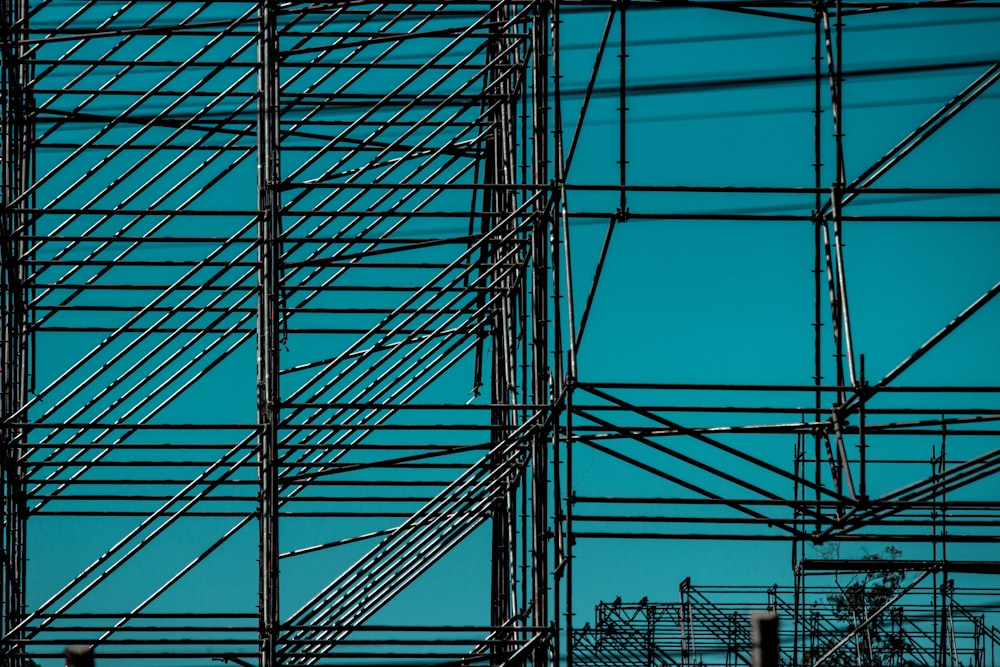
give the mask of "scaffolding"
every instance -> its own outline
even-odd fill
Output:
[[[868,611],[865,617],[850,620],[830,601],[846,599],[843,587],[810,588],[813,599],[806,617],[808,643],[801,659],[793,653],[801,615],[791,601],[797,593],[792,587],[773,586],[765,589],[694,586],[687,578],[681,583],[679,602],[657,603],[644,599],[637,602],[601,602],[595,607],[594,622],[573,631],[573,650],[577,664],[592,667],[611,665],[634,665],[638,667],[721,665],[728,667],[753,665],[750,614],[765,609],[776,614],[779,622],[780,665],[811,664],[847,665],[864,664],[927,666],[945,664],[978,666],[995,664],[1000,634],[995,626],[986,626],[983,614],[972,612],[957,601],[954,581],[946,582],[938,593],[926,587],[913,587],[883,610],[859,605],[853,611]],[[970,590],[971,596],[995,595],[997,590]]]
[[[997,104],[996,3],[983,0],[848,1],[832,0],[325,2],[262,0],[0,0],[2,40],[2,313],[3,665],[59,666],[64,645],[94,645],[101,666],[307,665],[744,664],[749,634],[743,612],[766,607],[781,613],[783,663],[829,665],[840,646],[863,647],[852,630],[813,613],[841,582],[886,567],[865,555],[891,548],[915,605],[889,614],[916,664],[991,666],[1000,517],[997,329]],[[665,580],[713,550],[746,565],[742,602],[717,607],[686,580],[679,603],[599,604],[594,626],[581,625],[608,585]],[[760,598],[777,559],[792,583]],[[651,572],[636,564],[642,551],[665,556]]]

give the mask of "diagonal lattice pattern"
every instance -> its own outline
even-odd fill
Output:
[[[867,651],[869,663],[991,664],[997,499],[996,221],[996,4],[991,2],[523,1],[406,2],[1,0],[2,108],[2,290],[3,664],[57,667],[65,644],[95,644],[101,664],[198,667],[214,660],[246,665],[746,664],[746,612],[767,605],[782,614],[785,664],[834,664]],[[815,614],[815,605],[872,571],[871,554],[899,545],[906,589],[885,623],[900,652],[877,657],[862,628]],[[662,583],[685,579],[679,604],[603,604],[592,628],[581,611],[615,595],[666,599]],[[747,585],[792,579],[788,592],[750,603]],[[715,602],[724,589],[690,587],[691,577],[737,586],[747,600]]]

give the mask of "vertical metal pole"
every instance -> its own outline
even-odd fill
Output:
[[[561,219],[557,219],[563,199],[564,187],[561,110],[560,104],[559,15],[558,2],[554,2],[551,9],[550,32],[545,38],[551,40],[554,122],[554,186],[549,191],[547,199],[548,206],[546,218],[549,222],[551,268],[550,273],[550,287],[552,296],[553,348],[551,383],[552,407],[550,448],[553,458],[552,483],[554,547],[554,559],[553,613],[554,629],[552,639],[554,656],[558,665],[564,650],[569,652],[572,646],[567,642],[565,648],[561,647],[561,634],[559,630],[563,576],[567,565],[565,545],[565,507],[563,499],[561,450],[563,437],[561,427],[565,406],[564,381],[561,276],[560,254],[561,250]]]
[[[619,172],[620,179],[619,202],[617,217],[619,222],[625,221],[629,218],[627,199],[627,126],[626,122],[627,110],[627,11],[629,0],[620,0],[619,24],[620,28],[619,73]]]
[[[835,36],[831,37],[828,12],[824,5],[823,12],[825,22],[827,59],[830,72],[831,106],[833,116],[836,159],[836,172],[831,189],[831,216],[833,220],[833,240],[828,239],[827,261],[831,271],[829,278],[833,313],[837,366],[838,406],[844,406],[847,393],[841,388],[845,385],[844,358],[846,354],[849,371],[848,376],[853,386],[856,380],[854,367],[843,252],[843,231],[842,208],[846,178],[843,147],[842,100],[843,81],[842,64],[842,38],[843,16],[840,0],[836,0],[836,13]],[[842,493],[845,479],[852,497],[856,497],[847,453],[840,423],[841,416],[835,412],[832,418],[836,433],[835,471],[838,494]]]
[[[29,187],[32,175],[34,143],[31,91],[23,86],[32,77],[23,42],[28,14],[27,1],[4,0],[0,7],[0,28],[3,34],[1,88],[3,103],[0,137],[2,181],[0,185],[0,307],[0,437],[1,498],[4,523],[0,582],[3,642],[0,648],[3,664],[18,667],[24,665],[25,631],[11,632],[24,618],[26,599],[25,589],[27,520],[24,449],[28,434],[26,429],[9,425],[9,420],[25,421],[21,409],[27,403],[29,380],[33,372],[31,365],[32,335],[30,331],[27,244],[22,237],[32,234],[30,214],[20,213],[15,209],[28,207],[18,198]]]
[[[949,645],[953,638],[950,633],[954,599],[954,581],[950,580],[947,566],[941,568],[941,619],[939,664],[943,666],[949,664]],[[947,563],[947,492],[942,484],[940,500],[941,544],[940,558],[942,563]],[[943,431],[937,475],[943,475],[946,471],[946,431]],[[942,418],[942,428],[945,429],[945,422]]]
[[[935,487],[932,497],[930,514],[931,528],[933,539],[931,543],[932,550],[931,557],[932,562],[937,562],[938,558],[937,551],[938,542],[937,537],[937,491]],[[939,593],[938,572],[936,568],[932,574],[931,617],[931,627],[935,626],[937,622],[939,606]],[[932,478],[936,473],[935,463],[936,457],[936,451],[933,447],[930,462],[931,474]]]
[[[259,7],[258,138],[258,261],[258,316],[257,320],[259,464],[259,667],[273,667],[277,664],[276,653],[280,625],[278,564],[279,546],[278,498],[278,426],[280,418],[279,351],[279,324],[281,316],[279,305],[280,196],[279,107],[280,89],[276,0],[262,0]]]
[[[974,618],[974,650],[973,663],[974,667],[985,667],[985,644],[986,640],[985,625],[985,615],[981,615]]]
[[[858,446],[859,450],[859,498],[862,503],[867,503],[867,474],[866,470],[867,464],[866,419],[866,405],[867,401],[863,400],[859,402],[859,442]],[[860,356],[860,376],[856,391],[857,395],[863,395],[867,390],[867,382],[865,372],[865,357],[862,353]]]
[[[738,638],[738,615],[733,613],[728,616],[729,623],[727,630],[728,641],[726,643],[726,666],[729,667],[736,664],[738,661],[737,657],[740,649]]]
[[[955,663],[952,647],[954,639],[952,623],[953,623],[954,593],[954,581],[948,579],[946,570],[943,577],[944,581],[941,588],[942,598],[942,610],[939,640],[940,642],[938,664],[942,667]]]
[[[829,11],[824,3],[822,9],[825,37],[826,53],[831,100],[831,113],[833,117],[835,149],[835,173],[831,191],[831,214],[834,219],[835,230],[839,230],[839,220],[842,191],[841,170],[843,160],[840,117],[841,113],[840,100],[841,80],[840,71],[837,65],[839,61],[839,52],[833,53],[835,38],[831,31]],[[825,231],[825,237],[828,270],[832,272],[828,277],[832,311],[831,324],[833,331],[837,374],[836,379],[838,387],[843,387],[845,380],[843,360],[842,304],[835,277],[836,269],[832,266],[835,249],[830,247],[839,239],[829,240],[829,231]],[[838,390],[837,404],[842,405],[845,399],[842,390]]]
[[[800,553],[803,560],[805,556],[805,546],[804,541],[795,538],[792,542],[793,602],[792,625],[792,643],[791,654],[794,660],[799,660],[799,648],[804,645],[803,609],[804,611],[802,583],[803,572],[800,563]],[[804,465],[806,436],[803,432],[797,436],[793,467],[795,478],[794,493],[796,524],[805,534],[807,521],[799,507],[800,502],[804,505],[806,499],[806,490],[799,485],[799,480],[805,477]],[[775,588],[775,594],[773,611],[777,611],[777,593]],[[800,632],[803,632],[803,643],[799,642]],[[805,421],[805,413],[802,420]]]
[[[3,663],[12,662],[13,648],[7,633],[13,626],[11,602],[17,598],[17,583],[11,549],[15,534],[14,526],[16,511],[12,505],[14,494],[14,463],[12,455],[16,450],[15,433],[6,425],[14,406],[15,393],[12,334],[13,330],[11,319],[16,291],[12,283],[10,271],[15,264],[12,255],[11,229],[13,224],[9,203],[14,193],[12,147],[15,143],[12,133],[12,110],[9,101],[13,98],[10,56],[14,48],[8,38],[11,32],[9,25],[11,6],[6,0],[0,7],[0,26],[4,39],[3,66],[0,70],[0,93],[3,101],[1,146],[2,178],[0,194],[2,213],[0,220],[0,250],[3,254],[0,269],[0,318],[0,416],[2,420],[0,466],[2,471],[3,531],[3,561],[1,575],[3,584],[0,611],[3,615],[2,631],[4,639],[1,647]]]
[[[691,607],[690,590],[690,577],[686,577],[679,586],[680,602],[678,610],[678,619],[680,626],[681,664],[682,667],[690,667],[693,663],[693,626],[691,616],[692,611]]]
[[[814,0],[814,41],[813,48],[814,74],[813,173],[815,195],[812,214],[814,251],[813,266],[813,358],[814,404],[813,423],[821,423],[823,399],[822,346],[822,332],[823,241],[823,224],[821,190],[823,178],[822,145],[822,64],[823,28],[822,0]],[[806,572],[799,568],[794,568],[796,623],[795,635],[797,643],[801,632],[801,649],[803,658],[809,645],[810,652],[814,648],[807,639],[808,628],[799,615],[805,608],[806,586]],[[813,444],[813,471],[816,531],[822,531],[821,476],[822,433],[818,429],[812,434]],[[803,460],[802,469],[803,478],[807,476],[806,464]],[[808,492],[803,490],[803,502]],[[803,446],[803,459],[805,459],[805,450]],[[799,656],[797,651],[792,655]]]
[[[938,562],[938,525],[939,507],[938,492],[941,486],[935,482],[932,498],[930,515],[932,536],[932,561]],[[940,603],[939,571],[935,569],[932,573],[932,611],[931,618],[932,628],[938,621],[938,614],[942,607]],[[938,459],[936,447],[932,447],[930,462],[930,475],[935,481],[938,474]]]
[[[816,388],[814,395],[814,423],[820,423],[822,414],[822,311],[823,263],[824,252],[822,202],[821,198],[822,176],[822,65],[823,19],[821,0],[817,0],[814,14],[815,26],[814,57],[814,178],[815,198],[813,214],[814,238],[814,322],[814,383]],[[814,475],[816,511],[816,532],[822,531],[821,514],[822,510],[820,492],[822,479],[821,474],[821,463],[823,435],[818,430],[813,434],[814,444]]]
[[[553,212],[544,200],[536,211],[537,219],[532,232],[531,246],[532,262],[532,330],[531,334],[532,402],[538,405],[551,402],[550,368],[548,361],[548,321],[549,243]],[[532,481],[532,519],[533,523],[532,550],[533,603],[532,608],[533,624],[542,631],[549,628],[549,585],[548,542],[551,538],[548,511],[549,481],[548,477],[549,434],[547,429],[552,427],[551,420],[544,420],[548,428],[537,429],[533,437],[531,457]],[[549,186],[548,164],[549,60],[548,44],[550,33],[550,1],[539,2],[532,29],[533,76],[532,81],[533,107],[532,111],[533,173],[532,183],[537,187]],[[534,667],[547,666],[552,635],[548,640],[540,642],[531,657]]]
[[[495,629],[507,625],[512,615],[511,601],[515,562],[513,537],[518,508],[517,489],[499,485],[492,501],[492,541],[490,615],[491,624]],[[512,209],[509,186],[513,177],[510,145],[511,121],[515,113],[512,103],[489,105],[490,132],[486,139],[483,183],[502,186],[484,191],[484,211],[504,212]],[[514,352],[507,344],[509,326],[508,315],[511,311],[508,305],[494,312],[491,402],[496,405],[510,402],[510,384],[508,380]],[[484,90],[493,89],[498,97],[512,98],[506,60],[500,55],[504,53],[507,10],[506,4],[501,3],[492,10],[497,13],[486,49],[487,60],[493,64],[484,83]],[[510,410],[496,406],[491,413],[492,446],[502,442],[509,432]],[[494,664],[502,663],[507,646],[497,643],[492,650]],[[497,471],[506,467],[502,452],[491,464]],[[487,232],[494,223],[494,219],[484,214],[481,231]],[[499,247],[492,258],[483,258],[493,265],[504,253]],[[499,293],[507,292],[508,283],[494,283],[494,289]],[[512,640],[513,636],[505,632],[496,637],[502,641]]]
[[[947,563],[948,540],[947,535],[948,531],[947,526],[947,486],[941,485],[940,523],[941,527],[941,560]],[[947,424],[942,416],[942,433],[938,472],[936,473],[940,476],[944,476],[947,470]],[[948,574],[947,570],[942,570],[942,578],[945,583],[948,579]]]
[[[566,667],[573,667],[573,644],[572,640],[573,622],[573,553],[574,549],[573,522],[574,483],[573,474],[573,401],[575,377],[567,378],[566,395],[566,417],[564,441],[566,448],[565,460],[566,476],[566,486],[565,491],[566,497],[565,562],[566,600],[565,605],[566,611],[565,615]]]

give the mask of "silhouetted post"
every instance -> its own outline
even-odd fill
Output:
[[[64,652],[66,660],[66,667],[95,667],[94,646],[67,646]]]
[[[756,612],[751,614],[751,641],[752,645],[751,658],[752,667],[779,667],[778,614],[771,612]]]

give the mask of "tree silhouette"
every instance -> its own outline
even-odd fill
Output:
[[[905,573],[887,563],[901,557],[901,550],[889,545],[883,553],[863,556],[864,561],[887,561],[885,569],[874,567],[856,575],[846,586],[839,586],[840,592],[829,595],[815,612],[821,617],[825,616],[837,633],[824,632],[822,640],[806,654],[805,665],[811,665],[828,653],[848,634],[855,633],[852,639],[837,648],[822,664],[832,667],[901,667],[918,664],[906,657],[912,647],[902,630],[902,609],[895,606],[878,614],[902,589]]]

